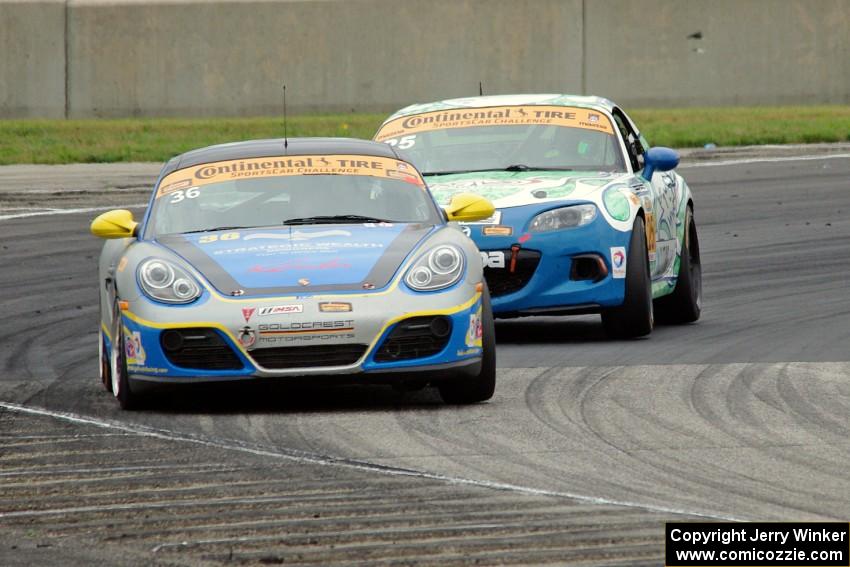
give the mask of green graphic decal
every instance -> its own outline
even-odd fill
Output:
[[[603,201],[608,212],[612,218],[621,221],[627,221],[630,215],[630,209],[628,200],[622,191],[627,190],[624,186],[614,186],[607,189],[603,195]]]

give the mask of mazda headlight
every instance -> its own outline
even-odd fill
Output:
[[[201,294],[201,289],[192,277],[183,269],[173,263],[159,259],[149,259],[140,264],[138,271],[138,278],[141,286],[146,295],[155,300],[170,303],[188,303],[198,298]]]
[[[529,232],[545,232],[557,230],[573,228],[585,225],[591,222],[595,219],[597,212],[596,206],[592,204],[585,204],[559,208],[544,212],[536,216],[532,221],[529,227]]]
[[[417,260],[409,269],[405,277],[406,284],[411,288],[418,291],[431,291],[449,287],[458,281],[463,273],[464,265],[464,254],[459,248],[453,245],[446,244],[437,246],[421,256]]]

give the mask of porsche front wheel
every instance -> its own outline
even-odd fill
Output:
[[[111,390],[122,409],[129,410],[137,408],[139,404],[139,396],[133,393],[130,386],[126,358],[126,338],[124,334],[120,309],[116,299],[113,309],[113,318],[112,333],[113,341],[110,358]]]
[[[443,381],[437,385],[441,397],[447,404],[470,404],[485,401],[491,398],[495,392],[496,376],[495,326],[490,304],[489,293],[486,284],[482,296],[482,359],[480,373],[473,378],[460,377]]]

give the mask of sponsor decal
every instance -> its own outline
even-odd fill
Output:
[[[516,125],[553,125],[594,130],[613,135],[614,129],[609,119],[597,112],[582,108],[562,106],[536,105],[511,105],[474,108],[447,109],[399,117],[384,124],[375,137],[375,141],[385,141],[407,135],[437,130],[483,126]]]
[[[513,228],[509,226],[499,225],[494,226],[487,226],[482,229],[483,236],[509,236],[513,234]]]
[[[207,185],[235,179],[311,175],[346,175],[367,176],[400,180],[425,189],[425,183],[414,167],[394,159],[375,156],[349,155],[304,155],[296,157],[286,156],[276,156],[222,161],[202,164],[185,168],[170,174],[162,180],[156,193],[157,198],[181,191],[190,186],[192,191],[197,191]],[[190,197],[188,193],[181,193],[176,203]],[[400,168],[400,163],[406,167]]]
[[[276,273],[290,271],[320,270],[351,269],[352,265],[336,258],[325,262],[313,263],[305,262],[301,260],[292,261],[270,266],[255,265],[249,268],[248,272],[255,273]]]
[[[303,313],[303,304],[289,304],[287,305],[283,305],[263,307],[259,308],[258,316],[265,316],[298,313]]]
[[[483,348],[479,347],[472,347],[464,350],[457,350],[455,355],[460,357],[464,356],[468,356],[482,353]]]
[[[253,255],[262,256],[323,253],[334,253],[342,249],[379,249],[384,248],[384,243],[371,243],[349,242],[309,242],[244,246],[216,250],[211,253],[215,256],[224,255]]]
[[[124,330],[125,338],[125,351],[126,361],[128,365],[144,365],[146,358],[146,354],[142,342],[140,332],[137,331],[131,332],[125,326]]]
[[[128,261],[127,257],[122,257],[119,262],[117,267],[117,271],[119,272],[123,272],[126,267],[128,263]]]
[[[193,181],[189,178],[171,181],[165,185],[165,183],[161,184],[160,188],[160,192],[164,195],[178,190],[187,188],[191,186],[192,182]],[[169,175],[169,180],[171,177]]]
[[[256,308],[242,308],[242,313],[246,323],[249,322],[252,316],[256,310]]]
[[[480,304],[476,312],[469,315],[469,325],[465,339],[465,343],[467,347],[481,347],[482,345],[483,328],[482,323],[482,308]]]
[[[465,225],[461,226],[461,231],[468,237],[472,236],[471,235],[471,228],[468,226]]]
[[[327,341],[349,341],[355,338],[354,333],[347,333],[322,334],[304,335],[263,336],[261,336],[258,340],[261,345],[268,346],[292,343],[303,343]]]
[[[656,243],[657,239],[656,234],[656,223],[655,216],[648,210],[644,210],[645,217],[647,248],[651,259],[655,257],[656,251]]]
[[[299,241],[320,238],[324,238],[339,237],[348,238],[352,236],[351,232],[344,230],[333,229],[335,230],[313,231],[307,232],[298,230],[288,233],[255,233],[247,236],[242,240],[269,239],[290,240]]]
[[[312,321],[294,322],[262,324],[258,325],[259,332],[260,336],[273,335],[300,334],[338,333],[354,331],[354,320],[329,320],[327,321]]]
[[[483,266],[489,268],[505,268],[506,263],[505,260],[505,253],[502,251],[480,251]]]
[[[618,279],[626,278],[626,251],[625,247],[611,247],[610,249],[612,268],[612,277]]]
[[[352,312],[352,306],[350,303],[342,302],[319,302],[319,308],[320,312]]]
[[[144,366],[138,365],[128,365],[128,371],[149,374],[168,374],[169,370],[165,368],[151,367]]]

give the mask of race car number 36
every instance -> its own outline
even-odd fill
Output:
[[[505,268],[505,253],[501,251],[480,251],[484,268]]]

